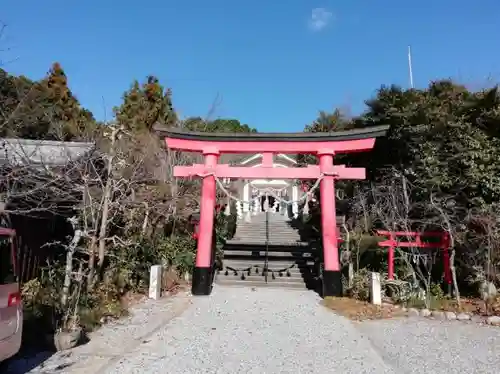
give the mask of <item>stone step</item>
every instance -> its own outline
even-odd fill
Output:
[[[236,232],[234,236],[234,238],[248,237],[255,238],[260,238],[265,241],[266,236],[266,232],[252,231],[248,231],[246,232]],[[291,232],[290,232],[271,231],[267,233],[267,238],[276,237],[294,238],[298,238],[302,237],[298,233],[293,231]]]
[[[286,253],[290,255],[297,255],[305,253],[311,253],[312,251],[306,246],[301,246],[300,243],[286,243],[286,245],[282,245],[281,243],[269,243],[268,247],[266,244],[261,242],[257,243],[240,242],[235,245],[226,245],[223,250],[226,255],[235,254],[247,254],[256,257],[273,254],[279,254]]]
[[[235,237],[248,236],[255,236],[263,237],[267,236],[265,230],[261,231],[262,230],[243,230],[239,231],[236,231],[235,236]],[[268,235],[271,236],[284,236],[288,237],[289,236],[300,237],[300,234],[298,232],[291,230],[287,231],[283,230],[276,230],[272,229],[274,230],[269,230]]]
[[[237,227],[243,228],[248,227],[267,227],[265,226],[274,227],[282,227],[293,228],[291,225],[286,222],[270,222],[267,224],[264,222],[241,222],[237,224]]]
[[[234,272],[228,271],[228,275],[226,275],[226,270],[219,272],[218,277],[221,278],[234,279],[236,280],[241,279],[244,274],[245,280],[264,280],[265,276],[259,273],[259,274],[252,273],[251,276],[243,272],[238,272],[235,276]],[[290,273],[289,277],[284,271],[280,277],[279,272],[268,272],[268,281],[273,280],[272,275],[274,273],[274,280],[278,280],[278,279],[296,282],[304,282],[304,278],[300,272],[296,273]]]
[[[286,226],[290,226],[292,223],[291,221],[282,219],[265,221],[267,220],[263,219],[257,219],[257,217],[253,216],[249,221],[245,218],[237,222],[239,226],[243,226],[255,224],[261,225],[265,225],[266,223],[276,225]]]
[[[217,274],[219,279],[238,280],[257,281],[261,281],[265,280],[265,276],[261,274],[257,274],[253,273],[249,275],[243,272],[239,272],[235,276],[235,274],[229,270],[227,276],[225,270]],[[299,283],[303,283],[304,280],[300,272],[298,273],[290,273],[290,276],[287,276],[285,272],[280,276],[278,272],[268,272],[268,281],[283,281]],[[273,273],[274,275],[274,280],[273,277]]]
[[[225,250],[224,258],[228,261],[233,261],[237,259],[241,261],[241,260],[250,261],[265,261],[265,252],[263,253],[261,252],[259,256],[255,255],[254,252],[248,251],[230,251],[228,254]],[[272,262],[276,259],[285,260],[292,260],[294,261],[299,260],[312,259],[312,253],[303,253],[277,252],[268,253],[268,261]]]
[[[237,221],[241,225],[247,225],[255,223],[264,224],[266,223],[266,218],[262,218],[258,216],[252,216],[250,220],[248,221],[246,217],[243,218]],[[278,219],[269,219],[267,222],[279,225],[288,225],[292,224],[292,221],[290,220],[280,218]]]
[[[303,245],[299,242],[281,242],[275,241],[269,242],[266,246],[266,242],[259,242],[239,241],[237,242],[233,242],[228,244],[224,247],[224,251],[239,251],[260,252],[265,253],[267,248],[267,252],[300,252],[309,251],[308,245]]]
[[[256,237],[265,239],[266,237],[266,233],[265,232],[255,231],[245,231],[241,232],[236,232],[234,236],[235,237]],[[293,232],[275,231],[270,231],[267,235],[269,237],[291,237],[300,238],[300,234],[296,232],[292,231]]]
[[[300,238],[300,234],[296,231],[287,231],[273,230],[269,230],[268,235],[271,236],[286,236],[284,237],[293,236],[299,238]],[[255,230],[257,231],[238,231],[237,230],[233,237],[251,236],[266,237],[266,232],[264,231],[259,231]]]
[[[229,246],[261,246],[264,248],[268,245],[276,247],[277,246],[302,247],[306,247],[307,243],[300,241],[300,238],[286,237],[273,237],[268,239],[262,238],[258,236],[253,236],[251,237],[240,237],[231,239],[231,241],[226,243]]]
[[[253,223],[255,224],[238,225],[236,230],[255,230],[253,229],[265,230],[268,226],[269,230],[274,229],[286,230],[291,231],[297,231],[297,229],[285,224],[279,224],[281,225],[274,224],[266,226],[265,224],[257,224]]]
[[[314,261],[311,259],[305,261],[299,260],[300,261],[288,260],[283,260],[279,259],[277,260],[267,261],[269,267],[276,268],[284,268],[289,267],[293,265],[293,269],[299,269],[309,267],[313,265]],[[251,260],[233,259],[225,259],[223,263],[224,265],[241,268],[245,266],[247,267],[253,265],[263,266],[265,262],[265,258],[256,258]]]
[[[240,238],[233,239],[226,241],[226,246],[244,246],[248,247],[253,246],[257,246],[255,247],[262,246],[265,250],[266,245],[278,247],[278,246],[283,247],[289,246],[290,247],[306,247],[310,244],[292,239],[280,240],[270,240],[266,242],[266,239],[258,236],[252,238],[248,238],[248,240],[243,240]]]
[[[310,247],[307,243],[295,241],[271,241],[267,243],[264,241],[258,241],[254,239],[254,240],[241,241],[241,240],[228,241],[224,247],[224,250],[236,250],[245,251],[266,252],[266,250],[269,252],[299,252],[310,251]]]
[[[274,269],[284,269],[288,268],[294,271],[300,271],[300,269],[311,267],[314,264],[313,261],[305,262],[307,261],[301,261],[298,263],[293,260],[284,260],[280,258],[269,260],[269,258],[266,262],[265,256],[261,258],[241,259],[238,258],[234,259],[224,259],[223,264],[225,266],[229,266],[237,268],[249,268],[247,267],[261,268],[267,263],[268,267]]]
[[[280,212],[269,212],[266,216],[265,212],[260,212],[256,214],[254,212],[250,212],[252,213],[252,218],[264,219],[265,220],[267,215],[267,217],[271,220],[290,220],[290,218],[285,214],[282,215]],[[248,212],[242,212],[244,216]]]
[[[265,233],[257,232],[237,232],[234,236],[234,238],[260,238],[265,241],[266,235]],[[270,239],[271,238],[295,238],[300,239],[300,235],[298,233],[294,232],[284,233],[286,232],[275,232],[271,233],[271,232],[266,236]]]
[[[266,224],[266,221],[252,220],[250,221],[242,221],[237,223],[238,228],[239,227],[243,227],[256,226],[265,227],[266,225],[271,226],[288,227],[293,227],[291,222],[283,221],[270,221]]]
[[[216,279],[216,283],[222,286],[248,287],[263,288],[278,288],[295,289],[306,290],[307,288],[304,282],[299,283],[291,282],[271,281],[266,283],[265,281],[259,281],[237,280],[226,280]]]
[[[259,239],[259,241],[266,241],[266,235],[261,233],[247,234],[238,234],[238,233],[230,240],[240,240],[255,239]],[[267,239],[268,240],[284,239],[288,239],[288,241],[300,241],[300,236],[294,233],[290,234],[274,234],[268,236]]]
[[[262,275],[265,264],[263,263],[257,267],[255,263],[249,264],[228,264],[224,263],[223,268],[219,273],[225,275],[225,272],[228,271],[228,276],[240,276],[242,272],[247,275],[249,271],[251,275]],[[277,266],[270,263],[268,264],[269,274],[274,272],[277,277],[281,272],[283,276],[289,276],[286,274],[290,274],[290,277],[301,277],[302,275],[301,269],[297,267],[281,266]]]
[[[235,230],[240,231],[266,231],[266,226],[257,225],[254,225],[250,226],[239,227]],[[279,226],[271,225],[273,226],[269,226],[269,231],[292,231],[297,232],[297,230],[292,227],[288,226]]]
[[[246,222],[248,221],[245,221],[237,223],[237,227],[267,227],[265,226],[274,227],[282,227],[293,228],[292,224],[288,222],[284,221],[274,222],[268,222],[267,225],[265,221],[254,221]]]

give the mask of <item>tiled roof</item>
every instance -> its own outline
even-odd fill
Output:
[[[51,166],[63,166],[69,163],[77,160],[92,152],[95,148],[95,143],[81,142],[68,142],[39,140],[8,138],[0,138],[0,164]]]

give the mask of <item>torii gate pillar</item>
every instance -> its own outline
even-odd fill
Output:
[[[384,126],[330,133],[299,133],[261,134],[257,133],[245,134],[221,134],[188,132],[173,128],[167,129],[155,125],[155,130],[164,136],[168,148],[174,150],[203,153],[204,157],[204,164],[188,166],[175,166],[174,177],[203,177],[202,184],[200,218],[196,261],[193,276],[192,291],[193,295],[207,295],[211,293],[215,270],[213,233],[216,192],[216,178],[271,179],[291,179],[308,180],[321,178],[320,195],[324,267],[322,276],[323,296],[342,296],[342,287],[336,222],[334,181],[338,179],[365,179],[365,169],[347,167],[333,164],[335,154],[349,153],[372,150],[376,137],[385,135],[389,126]],[[320,165],[310,165],[304,168],[274,168],[272,164],[273,154],[277,153],[294,154],[312,154],[318,157]],[[262,153],[264,162],[260,167],[236,167],[216,163],[221,153],[244,153],[249,154]]]
[[[192,278],[192,295],[203,295],[210,294],[215,269],[213,263],[216,259],[212,257],[214,241],[213,234],[214,236],[214,214],[216,203],[216,183],[214,175],[208,175],[203,178],[201,192],[199,230],[198,235],[196,260]],[[212,147],[208,147],[203,151],[204,159],[204,167],[208,170],[216,168],[219,155],[218,150]]]
[[[324,263],[324,267],[322,277],[323,290],[323,295],[334,296],[338,296],[342,295],[342,286],[336,223],[336,212],[335,195],[334,176],[328,173],[332,166],[335,152],[330,149],[321,149],[318,153],[320,172],[324,175],[320,183],[321,224],[322,228],[322,239]]]

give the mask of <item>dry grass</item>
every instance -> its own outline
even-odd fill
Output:
[[[394,305],[384,304],[381,306],[377,306],[366,302],[344,297],[331,297],[323,299],[323,305],[343,316],[352,320],[359,321],[377,319],[383,319],[404,316],[405,314],[400,307]]]
[[[323,300],[322,304],[326,307],[349,319],[356,321],[383,319],[406,316],[407,314],[401,306],[385,303],[381,306],[374,305],[367,302],[345,297],[330,297]],[[462,298],[460,308],[455,301],[448,299],[441,299],[438,303],[435,299],[430,308],[432,310],[451,311],[457,313],[463,312],[476,315],[486,316],[484,302],[478,299],[474,299]],[[500,315],[500,297],[493,304],[491,314],[496,315]],[[422,304],[420,307],[423,308]]]
[[[486,315],[486,311],[484,302],[480,299],[462,298],[460,308],[455,300],[450,299],[446,299],[440,300],[439,304],[431,309],[457,312],[462,312],[484,316]],[[490,314],[496,315],[500,315],[500,297],[493,302]]]

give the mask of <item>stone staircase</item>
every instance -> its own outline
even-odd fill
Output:
[[[223,268],[217,272],[216,283],[226,285],[262,287],[269,286],[300,289],[313,288],[314,279],[313,272],[313,261],[308,243],[301,242],[298,232],[290,224],[290,220],[285,216],[278,213],[268,212],[266,220],[266,213],[259,213],[251,217],[251,222],[239,221],[234,238],[226,243],[224,250]],[[268,234],[266,237],[266,225],[268,225]]]

